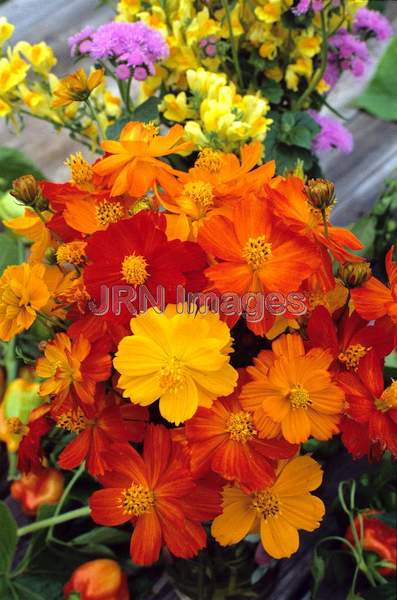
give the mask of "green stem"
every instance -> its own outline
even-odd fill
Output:
[[[87,97],[86,104],[93,119],[96,123],[97,124],[99,133],[102,140],[106,139],[106,135],[104,130],[100,122],[100,120],[96,111],[89,97],[88,99]]]
[[[313,77],[310,83],[303,94],[297,101],[294,106],[295,110],[301,110],[305,102],[315,90],[322,79],[327,65],[328,35],[327,35],[325,10],[324,9],[320,12],[321,24],[321,31],[322,43],[320,57],[320,64]]]
[[[8,471],[7,480],[9,481],[13,481],[17,478],[18,474],[17,463],[17,453],[8,451]]]
[[[238,42],[234,36],[231,18],[228,2],[228,0],[221,0],[225,12],[225,16],[229,33],[230,40],[233,60],[238,82],[241,89],[243,90],[244,84],[240,67],[238,55]]]
[[[91,511],[89,507],[87,506],[61,514],[56,517],[53,517],[34,522],[34,523],[18,529],[17,532],[18,538],[23,536],[48,527],[54,526],[58,524],[66,522],[79,518],[89,516]]]
[[[8,386],[16,377],[18,369],[18,365],[17,361],[15,357],[15,352],[16,338],[14,337],[8,342],[4,343],[4,365],[6,372],[6,382]]]
[[[133,107],[131,107],[131,97],[130,97],[132,81],[132,75],[127,82],[125,97],[125,101],[126,109],[128,113],[132,113],[133,111]]]
[[[324,229],[324,235],[327,239],[329,235],[328,226],[328,220],[327,216],[326,209],[322,209],[321,212],[323,221]]]
[[[63,493],[58,503],[55,511],[52,518],[58,517],[65,502],[75,484],[80,477],[83,473],[85,469],[85,461],[79,467],[73,474],[69,482],[65,488]],[[56,523],[55,523],[50,526],[46,538],[46,542],[50,541],[53,537],[53,530]]]

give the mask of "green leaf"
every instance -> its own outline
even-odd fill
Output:
[[[15,235],[8,231],[0,233],[0,276],[7,266],[19,263],[19,241]]]
[[[0,191],[6,191],[11,188],[13,180],[25,174],[32,174],[38,179],[44,179],[44,175],[22,152],[16,149],[0,146]]]
[[[26,587],[16,582],[13,585],[17,594],[18,600],[50,600],[50,598],[47,594],[47,591],[45,591],[46,595],[42,595],[33,591],[30,587]],[[59,599],[59,595],[55,598]]]
[[[53,576],[48,577],[42,576],[38,576],[24,575],[16,579],[16,583],[26,589],[30,590],[37,595],[31,598],[43,598],[43,600],[58,600],[63,597],[62,592],[63,590],[64,580]]]
[[[118,139],[122,130],[127,123],[128,123],[132,120],[131,117],[121,117],[120,119],[108,127],[106,131],[106,138],[109,139]]]
[[[0,574],[8,574],[10,571],[15,553],[17,542],[17,525],[9,509],[4,502],[0,501]]]
[[[144,102],[137,107],[133,113],[131,120],[136,121],[140,121],[146,123],[150,121],[156,121],[159,116],[159,110],[158,108],[161,101],[159,97],[152,96]]]
[[[395,600],[396,596],[396,592],[395,583],[389,581],[389,583],[379,586],[371,590],[365,594],[365,600]]]
[[[377,217],[370,215],[363,217],[356,222],[352,227],[352,231],[358,238],[362,243],[364,247],[363,250],[359,251],[358,254],[367,255],[371,255],[371,249],[374,243],[376,235],[377,225]]]
[[[395,35],[387,47],[374,76],[362,94],[356,101],[357,106],[365,110],[371,114],[381,119],[388,121],[397,121],[397,71],[396,67],[397,57],[397,38]]]
[[[283,94],[283,90],[280,84],[275,81],[271,80],[266,80],[261,86],[261,92],[264,97],[268,99],[270,103],[279,104],[282,98]]]
[[[316,552],[315,551],[313,559],[311,570],[314,581],[313,592],[313,598],[315,598],[318,592],[320,585],[323,580],[325,576],[326,568],[326,563],[325,559]]]
[[[88,545],[76,547],[75,551],[82,555],[87,555],[93,558],[105,558],[116,559],[116,555],[108,546],[101,544],[86,544]]]
[[[130,534],[115,528],[102,527],[98,527],[73,539],[73,544],[77,545],[94,544],[119,544],[128,542],[130,538]]]

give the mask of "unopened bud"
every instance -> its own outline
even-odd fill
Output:
[[[33,175],[29,174],[20,177],[14,180],[10,192],[12,196],[13,196],[22,203],[27,206],[36,207],[37,203],[43,200],[42,192],[40,187],[37,181]]]
[[[324,210],[331,206],[335,203],[335,189],[333,183],[325,179],[310,179],[305,186],[305,192],[311,205],[315,208],[322,210]]]
[[[9,433],[16,435],[24,435],[28,432],[28,427],[24,424],[22,422],[18,417],[9,417],[7,420],[7,429]]]
[[[363,284],[370,278],[372,274],[370,266],[368,262],[362,262],[358,263],[344,263],[340,265],[338,274],[343,283],[349,288],[359,287]]]

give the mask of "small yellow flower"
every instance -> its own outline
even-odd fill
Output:
[[[0,58],[0,95],[7,93],[18,85],[24,80],[29,69],[29,65],[22,60],[18,54],[11,52],[8,58]]]
[[[95,69],[88,77],[82,68],[60,80],[59,85],[54,91],[55,98],[52,105],[55,108],[67,106],[73,102],[79,102],[86,101],[89,97],[92,91],[102,83],[104,78],[104,71],[101,69]]]
[[[182,91],[176,96],[172,94],[167,94],[164,96],[162,104],[160,108],[162,111],[166,119],[169,119],[170,121],[181,122],[195,117],[195,112],[188,104],[186,93]]]
[[[255,14],[259,20],[264,22],[270,24],[274,23],[280,20],[281,14],[282,9],[280,0],[262,0],[262,5],[255,7]]]
[[[53,67],[57,62],[52,49],[44,42],[33,45],[25,41],[20,41],[15,47],[15,51],[20,52],[29,61],[36,72],[46,75]]]
[[[15,27],[13,24],[9,23],[5,17],[0,17],[0,48],[13,34]]]

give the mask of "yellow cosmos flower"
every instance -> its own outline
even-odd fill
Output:
[[[26,263],[20,265],[8,267],[0,278],[0,340],[8,341],[17,334],[29,328],[35,320],[37,315],[37,311],[41,310],[49,301],[50,295],[47,286],[43,280],[45,269],[44,265],[39,264],[32,266]]]
[[[82,68],[75,72],[61,79],[58,86],[54,91],[54,96],[56,96],[53,102],[53,107],[56,108],[66,106],[76,101],[80,102],[88,99],[92,91],[102,83],[104,78],[104,71],[101,69],[94,70],[88,77]]]
[[[248,494],[237,487],[225,486],[223,493],[223,513],[214,520],[212,526],[212,534],[221,545],[228,545],[237,543],[250,533],[260,533],[262,545],[267,553],[277,559],[288,557],[298,550],[299,544],[298,530],[312,531],[318,528],[325,512],[324,503],[319,499],[309,493],[320,486],[322,479],[322,468],[308,455],[295,458],[287,462],[281,461],[275,483],[268,488]]]
[[[229,355],[232,341],[229,329],[219,318],[218,314],[188,314],[182,306],[178,307],[180,312],[176,312],[176,305],[169,305],[164,313],[160,314],[153,308],[131,320],[131,329],[134,335],[125,338],[120,342],[113,366],[122,374],[117,385],[124,390],[123,396],[131,399],[133,403],[147,406],[159,399],[160,412],[165,419],[176,424],[183,422],[194,415],[199,405],[209,407],[217,396],[226,396],[233,391],[237,380],[237,372],[229,365]]]

